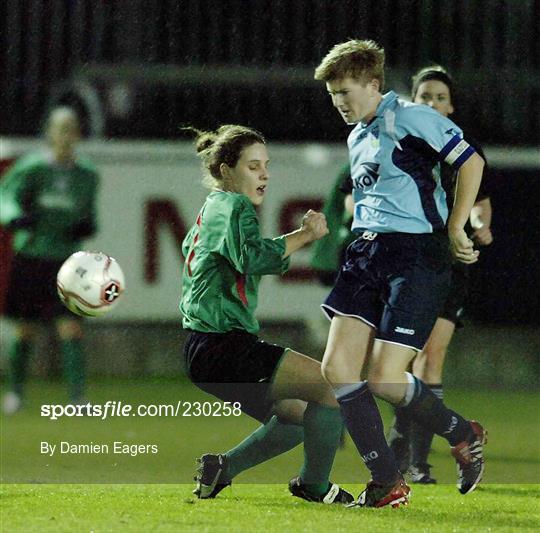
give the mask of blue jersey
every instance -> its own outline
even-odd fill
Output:
[[[445,193],[440,181],[439,162],[444,161],[457,170],[475,151],[464,139],[462,130],[451,121],[426,105],[409,103],[398,98],[392,90],[384,95],[377,109],[375,118],[368,124],[359,122],[349,135],[348,141],[355,208],[352,229],[379,232],[428,233],[444,228],[448,215]]]

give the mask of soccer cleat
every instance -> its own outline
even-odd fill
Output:
[[[3,396],[2,401],[2,410],[5,415],[12,415],[19,411],[23,407],[23,402],[21,396],[13,391],[9,391]]]
[[[401,475],[397,479],[397,480],[388,484],[382,484],[371,480],[367,485],[366,489],[360,494],[357,500],[346,507],[372,507],[379,508],[390,504],[394,509],[402,505],[408,505],[411,491]]]
[[[437,482],[435,478],[431,477],[430,470],[431,465],[424,463],[420,463],[416,465],[411,465],[408,471],[412,483],[419,484],[436,484]]]
[[[483,447],[487,442],[487,432],[477,421],[470,421],[472,432],[471,437],[467,440],[462,442],[451,448],[451,454],[456,459],[458,476],[457,488],[461,494],[467,494],[473,491],[481,480],[483,475],[484,467]]]
[[[227,465],[227,460],[225,456],[221,454],[206,454],[197,459],[198,466],[196,475],[194,479],[196,482],[196,487],[192,492],[200,499],[209,499],[214,498],[225,488],[231,485],[231,481],[222,479]]]
[[[326,504],[348,504],[354,501],[354,497],[348,492],[338,486],[337,484],[329,483],[329,489],[325,494],[317,496],[310,494],[302,483],[299,476],[289,480],[289,490],[292,495],[306,500],[312,502],[316,502]]]
[[[403,473],[408,470],[410,463],[410,440],[408,434],[402,434],[397,431],[395,427],[391,427],[387,439],[388,445],[393,452],[395,456],[399,471]]]

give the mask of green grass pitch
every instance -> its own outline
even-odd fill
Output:
[[[16,416],[1,418],[2,446],[1,532],[58,531],[209,531],[399,531],[519,531],[540,529],[540,428],[538,420],[540,397],[532,393],[484,392],[447,392],[447,403],[469,416],[478,418],[489,430],[485,481],[475,493],[463,496],[456,491],[454,466],[444,441],[436,438],[431,459],[439,485],[430,487],[412,486],[413,493],[409,507],[396,509],[347,509],[304,502],[288,495],[286,481],[297,473],[302,460],[301,447],[243,474],[214,501],[199,501],[191,493],[195,457],[209,451],[226,451],[258,425],[246,417],[232,419],[201,417],[114,418],[107,420],[88,418],[49,420],[39,416],[39,404],[63,402],[63,388],[53,384],[34,383],[30,386],[27,408]],[[89,396],[95,403],[121,399],[132,404],[162,403],[208,399],[186,383],[112,382],[92,387]],[[158,454],[118,457],[111,454],[47,456],[40,453],[40,441],[59,442],[63,440],[76,443],[95,442],[155,443],[160,449]],[[336,458],[332,479],[357,495],[369,476],[349,440]],[[385,422],[390,420],[390,411],[384,407]]]

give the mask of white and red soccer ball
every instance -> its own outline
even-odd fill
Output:
[[[116,260],[102,252],[80,251],[73,254],[63,263],[57,275],[57,288],[60,299],[67,308],[75,314],[91,317],[100,316],[113,310],[125,289],[125,279],[121,268]]]

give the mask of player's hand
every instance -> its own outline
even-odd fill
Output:
[[[323,237],[329,233],[328,229],[325,214],[311,210],[310,210],[303,216],[301,230],[309,236],[310,240],[317,240]]]
[[[493,237],[490,227],[482,226],[474,231],[472,238],[477,245],[484,246],[490,245],[493,241]]]
[[[449,229],[449,237],[451,250],[454,257],[461,262],[468,264],[474,263],[478,260],[479,252],[473,248],[473,241],[469,239],[466,233],[463,229]]]

